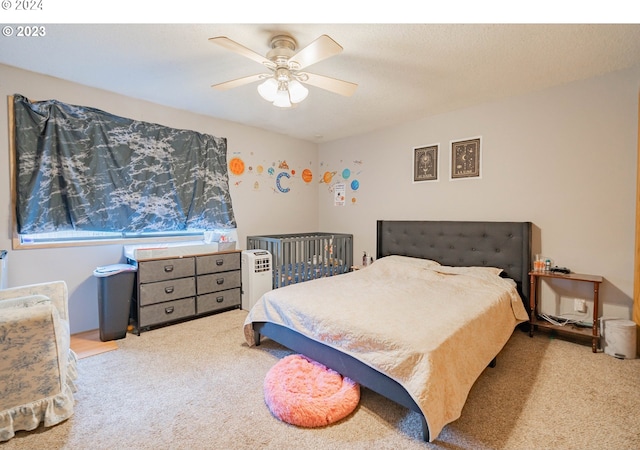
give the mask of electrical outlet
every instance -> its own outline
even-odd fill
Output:
[[[574,311],[583,313],[587,312],[587,309],[586,300],[582,299],[574,299]]]

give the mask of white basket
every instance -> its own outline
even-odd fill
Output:
[[[630,320],[620,319],[603,319],[601,321],[601,329],[603,348],[605,353],[620,359],[636,359],[636,323]]]

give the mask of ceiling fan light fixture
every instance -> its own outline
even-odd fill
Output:
[[[279,84],[274,78],[269,78],[259,85],[258,85],[257,89],[261,97],[270,102],[274,102],[277,96]]]
[[[288,83],[289,96],[292,103],[298,103],[304,100],[307,96],[309,92],[307,88],[303,86],[298,80],[293,80]]]
[[[260,64],[272,73],[263,73],[249,76],[213,85],[216,90],[226,90],[258,81],[262,81],[257,90],[264,99],[280,107],[291,107],[291,102],[299,103],[307,97],[308,89],[300,83],[306,83],[319,88],[345,96],[351,96],[355,91],[357,84],[325,76],[303,72],[305,68],[342,52],[343,48],[329,36],[322,35],[302,49],[298,49],[294,38],[285,33],[271,38],[271,49],[265,57],[224,36],[212,37],[210,41],[225,48],[248,58]]]
[[[292,107],[291,102],[289,96],[289,91],[285,89],[279,89],[277,92],[275,100],[273,101],[273,105],[277,107],[286,108]]]

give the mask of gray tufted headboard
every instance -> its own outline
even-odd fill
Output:
[[[430,259],[449,266],[485,266],[498,267],[504,269],[503,276],[514,279],[527,311],[529,311],[529,292],[530,288],[528,274],[531,269],[531,246],[532,222],[440,221],[394,221],[378,220],[377,225],[377,258],[392,255],[399,255]]]

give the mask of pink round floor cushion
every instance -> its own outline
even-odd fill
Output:
[[[360,389],[358,384],[321,364],[302,355],[297,354],[287,356],[282,359],[269,370],[264,381],[264,389],[265,401],[274,416],[285,422],[302,427],[321,427],[338,421],[349,415],[356,407],[360,398]]]

